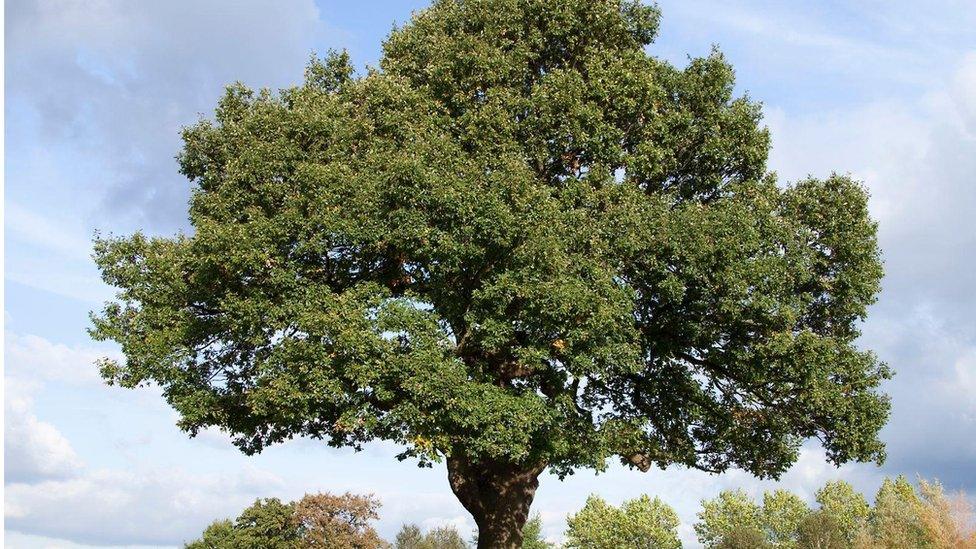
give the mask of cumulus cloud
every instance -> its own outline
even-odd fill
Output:
[[[5,363],[5,375],[8,380],[12,378],[21,384],[18,389],[23,391],[32,386],[40,383],[53,381],[78,385],[90,385],[100,383],[95,361],[110,354],[117,357],[118,353],[82,346],[71,346],[52,342],[40,336],[7,331],[4,335],[5,341],[4,353]],[[10,395],[10,386],[6,394]]]
[[[92,347],[58,344],[40,336],[5,332],[5,526],[10,535],[5,540],[11,547],[177,545],[199,535],[212,520],[236,516],[258,497],[278,497],[287,502],[316,491],[375,493],[384,504],[379,529],[391,538],[403,523],[412,522],[429,527],[445,524],[457,524],[464,533],[474,527],[447,487],[444,471],[417,470],[410,464],[398,464],[393,457],[397,450],[389,443],[370,444],[363,453],[326,448],[321,442],[298,440],[279,446],[259,458],[247,458],[232,447],[226,435],[210,429],[202,438],[190,442],[173,428],[175,414],[166,408],[155,390],[130,393],[102,386],[92,362],[106,352]],[[68,419],[49,405],[38,409],[38,404],[69,395],[85,403],[86,410],[66,411],[86,426],[81,432],[87,436],[81,453],[58,426]],[[167,453],[175,441],[185,444],[178,451]]]
[[[171,545],[197,537],[211,520],[223,516],[235,516],[255,499],[281,489],[282,481],[273,475],[254,469],[215,475],[193,475],[179,469],[165,470],[142,470],[135,472],[112,470],[95,470],[66,480],[51,480],[32,485],[14,484],[6,486],[5,503],[5,523],[7,528],[26,534],[36,534],[96,545]]]
[[[27,483],[31,484],[52,479],[62,479],[70,477],[77,473],[82,464],[70,443],[53,424],[39,420],[34,414],[31,399],[7,394],[4,405],[4,477],[5,483]]]
[[[52,479],[63,479],[75,475],[83,464],[66,437],[51,423],[38,418],[35,412],[33,394],[42,388],[44,383],[53,380],[74,384],[94,383],[95,377],[93,362],[99,354],[93,350],[54,344],[41,337],[6,332],[4,355],[4,439],[4,483],[22,483],[31,484]]]
[[[848,172],[865,182],[872,194],[871,208],[879,223],[879,236],[885,259],[886,276],[880,301],[872,310],[864,329],[863,345],[874,350],[895,369],[896,378],[885,387],[893,399],[893,416],[883,435],[889,446],[888,471],[937,476],[955,488],[976,489],[976,453],[973,391],[965,390],[972,379],[972,358],[976,350],[976,295],[973,291],[976,239],[972,226],[976,203],[976,152],[976,51],[962,56],[949,79],[933,82],[933,90],[914,100],[884,100],[853,108],[793,116],[774,110],[769,118],[774,141],[771,163],[786,179],[826,175],[828,169]]]
[[[223,516],[234,516],[254,499],[280,491],[284,484],[280,478],[257,468],[248,466],[219,473],[192,473],[181,467],[161,468],[147,464],[130,469],[88,468],[67,438],[54,424],[38,417],[34,396],[48,393],[57,385],[86,394],[95,401],[102,391],[93,366],[94,359],[105,354],[99,350],[53,343],[42,337],[6,332],[5,337],[4,505],[6,529],[24,534],[64,539],[96,545],[172,545],[198,535],[210,520]],[[21,539],[24,545],[33,545],[37,540]]]
[[[152,230],[171,231],[184,219],[188,185],[177,172],[173,158],[179,148],[179,127],[194,122],[200,113],[209,113],[222,86],[240,80],[255,86],[286,86],[300,77],[303,63],[326,31],[313,0],[280,3],[267,0],[132,2],[121,0],[20,0],[7,3],[7,97],[14,133],[31,135],[57,150],[53,156],[30,150],[16,156],[13,172],[21,185],[36,172],[53,171],[76,183],[72,191],[81,198],[100,197],[95,212],[87,212],[89,225],[104,226],[105,217],[113,219],[112,229],[125,222]],[[70,159],[71,167],[57,164]]]

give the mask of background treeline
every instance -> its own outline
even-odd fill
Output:
[[[722,549],[754,549],[775,548],[798,549],[976,549],[973,507],[963,494],[947,495],[939,483],[920,480],[916,487],[904,477],[884,480],[871,506],[865,497],[844,481],[830,482],[817,491],[813,507],[786,489],[766,492],[758,502],[740,490],[724,491],[713,499],[704,501],[693,530],[704,547]],[[378,517],[379,502],[374,496],[314,494],[288,504],[274,498],[258,500],[233,520],[220,520],[210,525],[200,539],[185,545],[189,549],[269,548],[274,549],[320,548],[337,549],[464,549],[471,545],[452,525],[425,530],[414,524],[404,525],[391,543],[381,538],[370,523]],[[631,547],[662,549],[680,548],[678,516],[672,508],[657,497],[642,496],[613,506],[594,494],[578,512],[568,517],[563,547],[567,549],[613,549]],[[524,527],[524,549],[540,549],[557,547],[543,539],[541,517],[536,516]]]

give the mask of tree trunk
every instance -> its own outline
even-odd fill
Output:
[[[538,478],[545,465],[518,465],[514,464],[473,462],[460,458],[449,457],[447,461],[448,477],[451,488],[462,504],[472,515],[478,527],[478,549],[520,549],[523,541],[522,530],[528,518],[529,510],[538,486]]]

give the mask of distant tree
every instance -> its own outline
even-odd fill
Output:
[[[216,521],[205,530],[201,539],[187,544],[187,549],[381,549],[389,546],[379,536],[368,522],[377,518],[378,501],[371,496],[360,496],[346,493],[340,496],[325,494],[311,494],[294,503],[282,503],[278,498],[260,499],[243,511],[235,521],[223,520]]]
[[[235,549],[242,546],[238,542],[238,532],[234,527],[233,521],[227,520],[218,520],[207,527],[200,539],[186,544],[185,549]]]
[[[379,502],[375,497],[347,493],[342,495],[322,494],[307,495],[297,502],[294,509],[294,521],[297,525],[301,536],[303,546],[310,549],[372,549],[387,546],[369,523],[379,518],[378,514]]]
[[[455,527],[451,526],[444,526],[431,529],[425,533],[416,525],[412,524],[403,525],[395,538],[394,549],[466,549],[468,545]]]
[[[800,524],[811,511],[806,503],[796,495],[786,490],[776,490],[764,493],[761,514],[761,524],[767,538],[775,548],[794,549],[798,546]]]
[[[657,8],[636,0],[438,0],[388,36],[377,68],[356,76],[345,53],[309,64],[304,84],[275,93],[230,85],[213,117],[184,130],[180,169],[192,182],[188,233],[171,238],[130,237],[98,239],[94,252],[104,280],[121,291],[94,319],[93,338],[120,343],[125,361],[103,361],[103,378],[127,388],[156,383],[189,434],[218,425],[248,454],[301,435],[355,448],[375,438],[395,441],[423,465],[444,459],[450,486],[479,527],[479,547],[518,548],[541,472],[563,476],[580,467],[603,469],[611,458],[641,470],[675,464],[711,472],[737,467],[760,477],[776,477],[794,463],[803,439],[818,437],[832,463],[883,459],[878,433],[888,417],[888,402],[877,390],[890,371],[855,343],[860,322],[879,290],[882,268],[865,190],[843,175],[780,185],[765,167],[770,144],[759,103],[735,95],[734,71],[718,51],[680,68],[648,54],[660,21]]]
[[[536,514],[529,519],[523,528],[523,534],[522,549],[552,549],[553,545],[545,540],[542,535],[542,531],[543,523],[540,515]]]
[[[295,503],[283,503],[277,498],[263,499],[259,499],[252,505],[244,510],[234,523],[234,528],[236,532],[235,545],[241,549],[296,549],[300,546],[301,534],[294,517]]]
[[[875,498],[875,502],[869,517],[870,530],[874,540],[878,547],[893,548],[910,547],[924,549],[932,546],[926,535],[921,518],[922,502],[911,483],[903,475],[893,479],[884,479]]]
[[[928,549],[976,549],[976,524],[969,501],[962,495],[950,499],[945,495],[941,483],[919,479],[917,490],[903,475],[893,479],[884,479],[869,515],[868,525],[857,538],[854,545],[858,549],[891,549],[905,547]]]
[[[761,530],[752,526],[742,525],[744,526],[734,526],[729,530],[724,532],[715,544],[710,546],[718,549],[771,549],[774,547],[768,540],[766,534]]]
[[[947,497],[941,484],[937,481],[927,481],[919,478],[919,491],[923,504],[921,519],[928,540],[933,546],[954,549],[976,549],[976,517],[971,503],[964,493],[960,493],[952,497]]]
[[[415,524],[406,524],[401,527],[395,538],[394,545],[395,549],[425,549],[424,542],[425,542],[423,533],[419,526]]]
[[[442,526],[434,528],[427,532],[425,539],[428,544],[429,549],[466,549],[468,546],[463,537],[454,526]]]
[[[842,481],[829,481],[816,494],[816,500],[820,507],[822,514],[815,520],[823,524],[829,523],[837,528],[849,546],[853,543],[861,531],[865,528],[870,512],[870,507],[863,495],[856,491],[849,483]]]
[[[746,536],[745,532],[758,532],[766,540],[763,525],[762,509],[742,490],[722,491],[715,499],[703,501],[701,510],[698,515],[699,521],[694,525],[694,529],[700,542],[707,547],[718,547],[723,541],[727,542],[734,533],[736,540]]]
[[[715,499],[703,502],[698,522],[694,526],[699,540],[707,547],[728,547],[730,543],[742,544],[744,539],[751,539],[753,532],[758,532],[768,546],[786,549],[795,549],[798,545],[800,524],[811,511],[805,502],[797,496],[785,490],[776,490],[764,494],[762,506],[758,505],[741,490],[722,491]]]
[[[820,509],[806,515],[799,523],[797,529],[797,548],[802,549],[848,549],[852,548],[853,538],[848,540],[848,534],[840,520],[830,512],[824,509]]]
[[[564,547],[568,549],[614,549],[624,547],[645,547],[659,549],[677,549],[681,547],[677,532],[679,521],[673,509],[657,498],[652,499],[645,495],[625,502],[618,508],[610,505],[596,495],[589,497],[583,509],[568,518],[568,526]]]

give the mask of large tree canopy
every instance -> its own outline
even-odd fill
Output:
[[[775,476],[793,464],[803,439],[819,437],[831,461],[880,460],[884,450],[877,437],[889,407],[878,386],[890,373],[872,354],[856,348],[857,326],[877,293],[883,270],[863,188],[843,175],[780,185],[765,166],[770,141],[757,103],[733,93],[733,70],[717,51],[680,69],[645,52],[658,29],[658,9],[625,0],[441,0],[389,35],[379,66],[357,76],[345,53],[311,60],[302,85],[275,93],[230,86],[213,117],[186,129],[180,167],[194,185],[189,212],[193,233],[169,238],[128,237],[99,239],[95,254],[105,280],[121,291],[94,319],[93,337],[120,342],[126,361],[103,363],[104,378],[124,386],[157,383],[191,434],[212,425],[225,429],[248,454],[294,436],[320,438],[340,447],[379,438],[396,441],[424,464],[447,457],[452,487],[474,516],[502,503],[482,501],[504,480],[522,474],[528,499],[543,468],[564,476],[579,467],[601,468],[614,455],[637,468],[677,465],[717,472],[735,466],[761,476]]]

